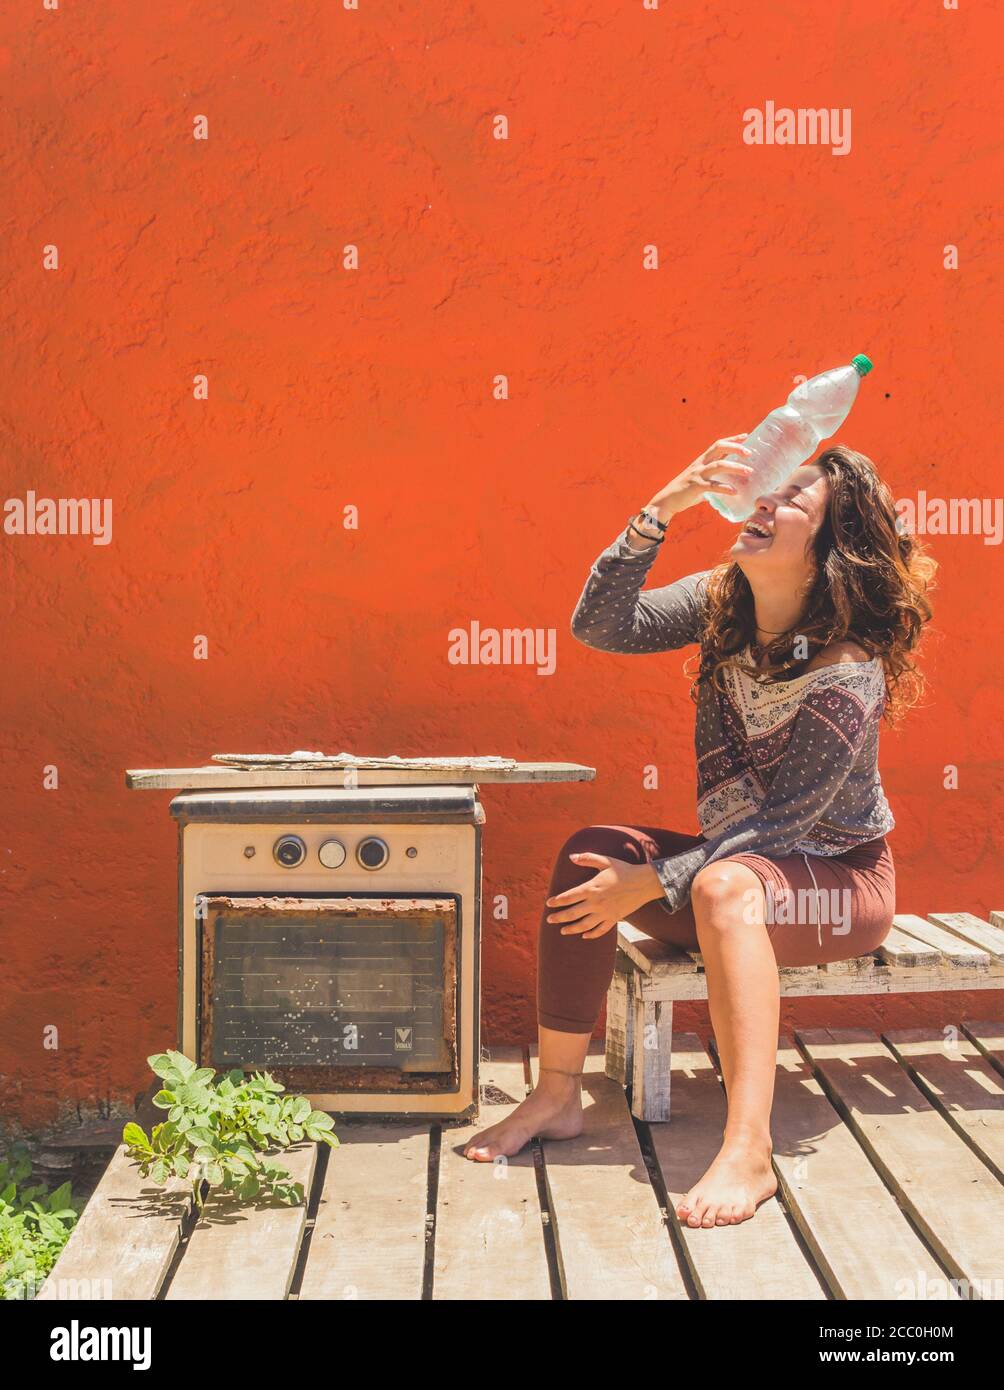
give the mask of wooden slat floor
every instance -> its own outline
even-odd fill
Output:
[[[742,1226],[693,1231],[677,1223],[672,1206],[716,1152],[726,1101],[713,1059],[692,1034],[673,1037],[673,1120],[649,1126],[631,1119],[623,1089],[605,1076],[601,1044],[594,1044],[586,1067],[586,1131],[577,1141],[539,1142],[514,1160],[490,1165],[469,1163],[460,1150],[471,1130],[434,1125],[339,1123],[340,1148],[330,1152],[302,1144],[287,1157],[311,1193],[306,1208],[236,1207],[214,1200],[197,1223],[183,1195],[147,1191],[120,1149],[107,1171],[41,1296],[152,1299],[610,1300],[873,1300],[1004,1299],[1004,1023],[969,1022],[937,1031],[805,1030],[779,1042],[773,1125],[779,1192]],[[499,1049],[483,1065],[482,1128],[524,1097],[536,1073],[535,1050]]]

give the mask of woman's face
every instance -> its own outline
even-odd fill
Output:
[[[829,485],[825,472],[816,464],[804,464],[776,491],[758,497],[754,514],[745,522],[730,552],[730,558],[736,562],[747,577],[790,577],[797,582],[810,574],[814,566],[812,540],[825,519]]]

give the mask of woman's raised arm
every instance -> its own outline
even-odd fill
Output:
[[[666,528],[674,515],[699,502],[707,491],[735,494],[736,489],[727,483],[711,481],[711,474],[731,473],[741,478],[751,470],[744,464],[722,462],[724,457],[742,450],[742,435],[716,441],[684,471],[666,485],[601,554],[594,563],[571,619],[571,632],[582,644],[604,651],[627,654],[674,650],[700,641],[702,593],[700,583],[709,571],[700,571],[661,588],[640,592],[662,542],[653,515]]]

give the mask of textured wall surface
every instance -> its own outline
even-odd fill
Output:
[[[592,785],[486,788],[485,1038],[498,1043],[531,1035],[536,924],[555,852],[576,827],[610,820],[695,828],[691,706],[679,654],[632,659],[583,649],[567,628],[591,562],[636,508],[716,437],[750,428],[806,375],[868,353],[876,363],[840,440],[872,456],[898,496],[991,497],[1002,491],[996,414],[1001,296],[992,215],[1001,181],[999,15],[972,3],[705,4],[452,0],[439,4],[163,0],[154,6],[23,0],[0,13],[3,228],[0,413],[6,498],[112,498],[112,543],[71,535],[0,535],[4,616],[1,890],[3,979],[0,1060],[7,1114],[35,1127],[126,1099],[146,1080],[145,1055],[174,1041],[175,841],[166,795],[125,791],[125,767],[197,764],[219,750],[489,753],[595,764]],[[927,659],[929,703],[882,743],[903,911],[1002,908],[1001,546],[969,534],[931,537],[942,578]],[[784,1019],[899,1024],[1000,1011],[1000,996],[793,1003]],[[449,664],[449,630],[479,624],[555,630],[557,668]],[[851,147],[743,143],[743,111],[766,105],[852,110]],[[733,533],[704,506],[681,517],[651,576],[654,585],[714,563]],[[684,1027],[707,1024],[697,1005],[678,1011]]]

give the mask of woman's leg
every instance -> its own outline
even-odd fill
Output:
[[[772,860],[751,853],[711,864],[697,875],[691,887],[691,905],[707,974],[710,1011],[729,1104],[722,1148],[713,1165],[677,1207],[678,1215],[692,1226],[731,1223],[752,1215],[756,1205],[777,1188],[770,1164],[769,1122],[774,1082],[779,1015],[778,966],[818,964],[859,956],[875,949],[887,935],[895,909],[895,872],[890,850],[881,839],[834,857],[815,857],[810,866],[801,854]]]
[[[570,1138],[582,1131],[582,1114],[580,1079],[589,1044],[613,973],[616,945],[616,929],[589,940],[578,934],[561,935],[560,924],[546,921],[551,909],[545,905],[541,915],[538,940],[538,1082],[530,1096],[501,1122],[482,1131],[469,1142],[464,1155],[479,1162],[517,1153],[532,1137]],[[611,825],[586,827],[569,837],[556,858],[547,895],[548,899],[595,876],[595,868],[573,864],[570,854],[591,851],[636,864],[694,846],[699,838],[656,828]],[[629,920],[666,941],[678,936],[680,945],[697,945],[690,913],[666,914],[656,899]]]
[[[707,978],[709,1009],[727,1094],[727,1116],[722,1146],[710,1168],[677,1205],[677,1215],[691,1227],[734,1224],[752,1217],[758,1204],[773,1194],[777,1185],[771,1163],[770,1121],[779,1023],[779,984],[776,959],[765,921],[765,892],[759,876],[747,865],[726,861],[707,866],[696,876],[691,889],[691,903]]]

